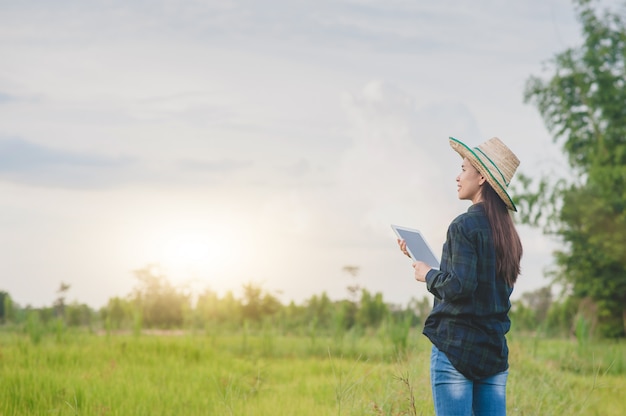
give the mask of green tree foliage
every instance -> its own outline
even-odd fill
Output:
[[[196,304],[196,312],[200,321],[206,326],[211,326],[231,324],[233,326],[240,326],[242,319],[242,306],[240,301],[236,299],[232,292],[228,291],[223,298],[220,298],[217,293],[209,289],[207,289],[199,295]]]
[[[534,186],[528,178],[522,177],[525,190],[518,199],[523,221],[532,225],[543,227],[545,232],[558,236],[564,244],[564,249],[556,253],[556,277],[570,289],[577,299],[590,298],[598,305],[600,334],[616,338],[625,335],[626,295],[626,30],[623,18],[608,11],[599,17],[594,10],[592,0],[575,0],[575,4],[583,30],[584,42],[582,46],[569,49],[555,56],[548,66],[553,73],[547,80],[534,76],[528,79],[525,92],[525,100],[536,105],[555,141],[562,145],[572,172],[567,178],[544,177]]]
[[[175,328],[196,329],[201,328],[212,334],[227,330],[250,332],[261,331],[267,337],[266,341],[271,343],[271,335],[276,331],[309,335],[314,343],[318,336],[331,336],[341,342],[348,333],[359,334],[369,330],[373,333],[386,333],[399,351],[406,348],[410,329],[419,326],[431,308],[431,302],[425,297],[420,301],[412,299],[405,308],[385,303],[382,293],[373,294],[359,286],[360,299],[353,299],[356,292],[348,291],[349,299],[331,300],[326,292],[311,297],[300,304],[293,302],[283,305],[276,296],[255,283],[243,284],[241,298],[236,297],[230,290],[222,296],[207,288],[194,299],[183,288],[174,286],[157,266],[149,265],[133,272],[138,282],[128,296],[111,298],[98,314],[87,305],[78,302],[66,303],[64,295],[70,285],[61,284],[60,296],[50,306],[39,308],[22,308],[9,302],[10,298],[6,292],[0,292],[0,306],[11,305],[14,324],[23,325],[35,343],[45,334],[56,333],[58,340],[62,340],[67,328],[103,328],[108,331],[132,328],[138,336],[143,328],[171,329]],[[63,312],[61,317],[60,312],[61,304]],[[350,269],[356,273],[356,267]]]
[[[209,289],[207,289],[198,296],[196,304],[196,311],[200,319],[204,321],[215,323],[225,320],[226,316],[220,313],[219,297],[217,293]]]
[[[311,325],[314,332],[317,326],[316,322],[308,317],[307,307],[304,305],[297,305],[292,299],[289,304],[282,308],[281,312],[282,328],[288,332],[296,332],[301,329]]]
[[[549,313],[553,305],[553,298],[550,286],[546,286],[531,292],[524,293],[518,301],[512,302],[512,308],[510,317],[514,324],[516,330],[535,331],[541,328],[545,328],[545,324]]]
[[[11,321],[13,314],[13,305],[12,300],[8,292],[4,291],[0,291],[0,324],[3,324],[7,322]]]
[[[106,307],[101,312],[101,316],[108,328],[118,330],[131,325],[133,318],[133,304],[128,300],[123,299],[119,297],[114,297],[109,299]]]
[[[381,293],[376,293],[373,297],[367,289],[362,289],[362,293],[359,308],[357,314],[357,323],[362,327],[370,327],[377,328],[385,319],[388,314],[388,307],[383,301],[383,297]]]
[[[73,327],[85,326],[90,327],[93,321],[94,321],[95,313],[89,306],[85,304],[81,304],[77,302],[73,302],[65,307],[65,320],[68,326]]]
[[[39,317],[41,324],[48,325],[59,318],[58,313],[58,309],[56,304],[51,307],[45,307],[37,309],[32,309]]]
[[[141,312],[142,323],[145,327],[152,328],[165,328],[182,327],[185,316],[185,312],[189,307],[190,300],[189,295],[183,292],[172,285],[158,267],[150,266],[135,271],[135,276],[139,282],[134,291],[132,298],[135,304]]]
[[[553,303],[548,311],[545,324],[546,331],[553,336],[569,336],[573,331],[573,326],[575,322],[575,318],[579,310],[580,299],[573,297],[567,297],[561,301]]]
[[[242,310],[244,319],[257,322],[261,320],[262,300],[262,294],[263,292],[261,287],[252,283],[248,283],[243,286],[244,292]]]
[[[270,318],[277,313],[282,306],[279,300],[271,294],[264,291],[262,287],[253,283],[248,283],[243,286],[244,295],[243,296],[242,313],[245,320],[255,322],[259,322],[266,318]]]
[[[355,301],[345,299],[337,302],[337,310],[333,320],[334,332],[337,333],[348,330],[352,328],[356,325],[357,321],[358,305]]]
[[[65,313],[65,301],[67,293],[71,287],[70,285],[63,282],[61,282],[58,290],[57,291],[58,297],[53,304],[57,317],[63,318]]]
[[[331,324],[334,311],[334,305],[325,291],[320,296],[314,295],[306,301],[307,317],[309,321],[319,328],[329,328]]]
[[[408,308],[412,313],[414,317],[414,325],[422,325],[425,321],[427,317],[432,309],[433,301],[425,296],[420,300],[413,298],[409,301]]]
[[[536,323],[538,325],[542,324],[545,320],[548,314],[549,309],[552,306],[553,298],[550,286],[546,286],[533,291],[522,294],[521,301],[534,312]]]

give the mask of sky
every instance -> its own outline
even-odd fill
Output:
[[[455,178],[462,162],[447,144],[449,135],[475,146],[497,135],[521,158],[520,171],[535,178],[565,163],[535,107],[523,101],[524,84],[531,75],[546,76],[545,65],[555,54],[581,44],[581,29],[569,0],[496,1],[306,0],[207,0],[0,1],[0,285],[20,306],[51,306],[62,282],[71,285],[65,299],[100,308],[113,296],[126,297],[138,283],[134,271],[156,264],[174,284],[188,286],[195,294],[205,289],[239,294],[244,283],[255,283],[285,302],[300,302],[325,291],[333,300],[348,297],[347,286],[357,284],[397,305],[428,295],[423,284],[414,281],[410,260],[400,254],[390,223],[420,229],[439,256],[449,222],[469,207],[469,202],[457,200]],[[514,297],[550,284],[543,271],[552,264],[551,252],[559,245],[535,230],[519,226],[525,252]],[[343,270],[346,265],[359,267],[355,276]]]

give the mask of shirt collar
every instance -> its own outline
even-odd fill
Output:
[[[478,202],[478,203],[472,205],[468,208],[468,212],[471,212],[484,211],[484,207],[482,202]]]

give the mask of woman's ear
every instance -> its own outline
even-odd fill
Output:
[[[482,186],[486,180],[486,178],[484,176],[480,175],[479,181],[479,185]]]

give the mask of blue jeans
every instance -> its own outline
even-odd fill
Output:
[[[454,368],[444,353],[433,346],[431,356],[431,383],[436,416],[499,416],[506,415],[506,385],[508,370],[486,378],[476,381],[469,380]]]

